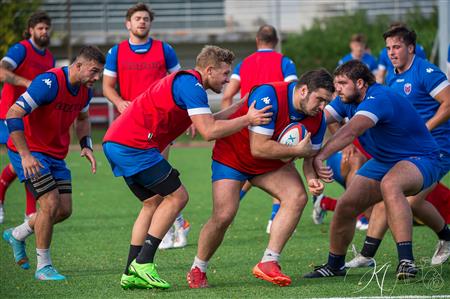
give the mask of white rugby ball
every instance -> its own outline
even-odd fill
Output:
[[[296,145],[306,136],[307,132],[306,127],[302,124],[297,122],[293,122],[286,126],[281,133],[278,138],[278,142],[285,145],[292,146]]]

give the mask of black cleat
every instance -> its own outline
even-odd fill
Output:
[[[401,260],[397,268],[397,272],[396,276],[398,280],[403,280],[408,279],[415,278],[418,271],[413,261],[409,260]]]
[[[342,276],[346,276],[346,271],[344,267],[342,270],[337,269],[333,269],[327,264],[325,264],[314,268],[314,271],[304,275],[303,277],[306,278],[320,278],[325,277]]]

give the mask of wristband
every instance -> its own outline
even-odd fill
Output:
[[[9,118],[5,120],[10,134],[15,131],[24,131],[24,123],[22,118]]]
[[[81,138],[79,144],[80,142],[80,145],[81,149],[88,148],[92,151],[93,151],[93,147],[92,138],[88,135]]]

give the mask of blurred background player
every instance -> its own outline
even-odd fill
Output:
[[[288,82],[298,80],[295,64],[291,59],[275,51],[279,41],[278,35],[276,29],[272,26],[267,24],[261,26],[258,30],[256,36],[256,45],[257,51],[246,58],[236,66],[230,79],[230,82],[225,89],[223,98],[221,103],[222,109],[230,106],[233,102],[233,97],[240,91],[241,99],[254,87],[264,83],[281,81]],[[270,234],[270,227],[274,217],[280,206],[279,200],[273,198],[272,212],[266,230]],[[242,200],[246,193],[251,187],[251,183],[245,181],[240,196]]]
[[[10,108],[7,113],[7,124],[10,135],[7,146],[10,159],[19,178],[30,190],[39,202],[39,209],[36,214],[19,226],[4,231],[3,238],[12,248],[16,263],[23,266],[29,264],[25,249],[25,239],[35,232],[37,261],[35,276],[36,280],[66,280],[65,276],[61,275],[53,266],[50,252],[50,248],[53,232],[53,226],[69,218],[72,213],[72,190],[71,173],[64,160],[69,150],[71,128],[75,123],[75,131],[81,146],[81,156],[87,158],[91,165],[92,174],[96,172],[96,163],[92,150],[92,141],[90,136],[89,103],[93,95],[92,85],[101,78],[105,57],[99,49],[93,46],[83,46],[72,65],[59,68],[54,68],[36,77],[27,89]]]
[[[54,67],[55,63],[53,56],[48,49],[50,39],[51,19],[44,11],[39,11],[32,14],[28,20],[27,28],[24,33],[24,39],[10,48],[0,62],[0,81],[4,83],[0,99],[0,144],[6,144],[9,135],[7,129],[5,121],[7,111],[25,90],[36,76]],[[5,199],[5,195],[8,187],[17,176],[11,164],[7,164],[3,169],[0,178],[0,223],[4,222],[4,210],[3,206]],[[36,212],[36,201],[31,192],[25,187],[26,195],[26,203],[25,218],[29,217]],[[7,161],[2,159],[1,164]]]
[[[138,3],[127,9],[125,26],[129,32],[129,39],[125,40],[114,46],[108,51],[104,73],[103,86],[103,93],[115,106],[121,115],[133,100],[150,86],[154,82],[164,77],[168,74],[180,69],[180,65],[174,49],[168,44],[159,40],[154,39],[149,36],[152,23],[154,19],[154,13],[145,3]],[[161,249],[185,247],[187,243],[187,235],[190,229],[188,221],[184,220],[182,215],[180,214],[174,223],[174,227],[170,229],[160,246]],[[168,146],[163,152],[164,159],[168,160],[170,147]]]
[[[384,47],[380,52],[378,60],[378,70],[376,74],[376,79],[377,83],[383,84],[385,81],[386,76],[394,70],[394,67],[390,59],[389,59],[386,47]],[[425,51],[422,45],[416,43],[415,51],[415,55],[424,59],[427,59]],[[389,28],[391,28],[401,26],[407,26],[403,23],[399,22],[395,22],[391,24]]]
[[[368,53],[367,48],[368,50],[367,40],[366,36],[360,33],[352,35],[349,45],[351,52],[349,53],[339,60],[338,65],[341,65],[346,62],[352,60],[357,60],[361,61],[375,74],[377,71],[377,61],[375,57]]]

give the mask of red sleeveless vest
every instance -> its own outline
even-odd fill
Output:
[[[117,68],[118,66],[117,72],[120,94],[122,98],[128,101],[132,101],[149,87],[154,82],[166,76],[167,73],[162,41],[153,39],[150,49],[145,53],[136,53],[131,50],[128,39],[122,42],[118,45]]]
[[[240,74],[241,97],[250,92],[253,87],[259,85],[270,82],[284,81],[284,76],[282,72],[282,61],[283,55],[274,51],[266,52],[262,51],[260,52],[256,52],[244,59],[241,65]]]
[[[33,80],[38,75],[54,67],[54,60],[53,56],[47,48],[44,55],[39,54],[33,47],[29,40],[24,40],[20,42],[25,48],[25,57],[23,61],[13,72],[17,75],[23,77],[29,80]],[[6,119],[6,114],[9,109],[20,96],[20,95],[26,91],[26,88],[12,85],[8,83],[4,83],[1,95],[0,108],[0,119]]]
[[[126,110],[112,124],[108,130],[104,138],[103,142],[113,142],[130,147],[141,149],[158,148],[161,152],[169,144],[186,130],[191,124],[191,120],[186,110],[180,108],[175,103],[172,91],[173,82],[177,75],[182,74],[190,74],[195,76],[201,85],[202,82],[201,75],[196,71],[191,70],[187,71],[179,71],[171,74],[156,82],[134,100]]]
[[[64,159],[68,152],[70,141],[70,128],[76,118],[87,103],[88,99],[88,88],[82,85],[80,87],[77,95],[72,95],[69,91],[66,84],[66,77],[64,71],[60,68],[55,68],[48,71],[56,74],[58,85],[58,92],[54,101],[47,105],[42,105],[35,109],[32,113],[25,117],[24,122],[25,127],[24,130],[26,140],[30,151],[40,152],[58,159]],[[7,145],[12,151],[17,151],[10,138]]]
[[[277,169],[286,164],[280,160],[268,159],[259,159],[252,156],[249,141],[249,132],[248,128],[244,128],[239,132],[227,137],[217,140],[213,149],[212,159],[216,161],[242,172],[249,174],[257,175],[269,172]],[[277,98],[278,108],[274,133],[271,139],[276,140],[286,126],[290,123],[288,99],[288,88],[289,82],[274,82],[265,84],[272,86],[275,90]],[[306,129],[313,135],[318,132],[323,116],[321,112],[317,116],[311,117],[307,117],[300,122],[305,125]],[[248,110],[248,105],[244,104],[238,111],[229,118],[234,118],[246,114]]]

